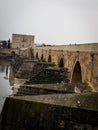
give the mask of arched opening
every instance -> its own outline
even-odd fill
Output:
[[[51,55],[49,55],[48,60],[48,62],[51,62]]]
[[[77,61],[74,68],[72,78],[72,83],[81,83],[82,82],[82,78],[81,67],[79,61]]]
[[[36,59],[38,59],[38,51],[36,54]]]
[[[15,56],[15,51],[11,51],[11,56]]]
[[[59,67],[64,67],[64,60],[65,59],[61,58],[59,63]]]
[[[41,56],[41,59],[43,62],[44,58],[43,53]]]

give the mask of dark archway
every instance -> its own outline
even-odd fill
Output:
[[[61,58],[59,63],[59,67],[64,67],[64,60],[65,59]]]
[[[51,62],[51,55],[49,55],[48,60],[48,62]]]
[[[77,61],[74,68],[72,78],[72,83],[81,83],[82,82],[82,78],[81,67],[79,61]]]
[[[11,56],[15,56],[16,52],[15,54],[15,51],[11,51]]]
[[[41,56],[41,59],[43,62],[44,58],[43,53]]]
[[[36,54],[36,59],[40,58],[38,56],[38,51]]]

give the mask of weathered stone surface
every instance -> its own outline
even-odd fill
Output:
[[[65,82],[69,82],[68,75],[68,70],[65,68],[60,68],[56,67],[58,68],[52,67],[49,65],[47,64],[49,63],[41,63],[43,64],[39,66],[39,67],[40,68],[38,72],[37,69],[38,71],[38,66],[37,65],[35,69],[33,69],[34,71],[32,71],[32,76],[30,80],[30,81],[27,82],[27,84],[49,84],[58,83]],[[36,71],[35,75],[34,72],[35,71]]]
[[[23,62],[19,69],[18,70],[16,74],[16,77],[22,79],[28,79],[32,76],[32,72],[35,64],[36,66],[36,64],[34,61],[30,60],[23,60]]]
[[[55,129],[62,130],[62,129],[73,130],[77,125],[77,129],[82,128],[82,129],[83,130],[83,128],[88,128],[91,130],[96,130],[96,128],[98,125],[98,93],[86,93],[84,94],[62,94],[50,95],[30,96],[24,96],[10,97],[6,98],[6,99],[2,113],[2,118],[1,123],[2,125],[1,130],[13,130],[11,129],[18,130],[16,129],[23,130],[33,130],[31,129],[37,130],[41,129],[46,130],[46,129],[51,130]]]
[[[73,94],[59,94],[45,95],[29,96],[16,96],[11,98],[15,99],[19,99],[28,101],[37,102],[47,103],[50,104],[63,106],[67,107],[71,107],[74,108],[72,107],[78,108],[90,110],[93,110],[98,111],[98,103],[97,105],[98,99],[98,93],[96,92],[91,92],[93,93],[89,93]],[[80,102],[80,108],[77,103],[79,100]]]

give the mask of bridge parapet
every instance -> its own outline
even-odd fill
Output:
[[[52,50],[58,50],[58,51],[62,50],[66,51],[64,50],[69,51],[75,51],[79,50],[77,51],[90,52],[98,52],[98,43],[93,43],[89,44],[74,44],[70,45],[72,44],[68,45],[58,45],[54,46],[56,45],[48,46],[49,45],[45,46],[38,46],[34,48],[36,49],[40,49],[47,50],[51,49]]]

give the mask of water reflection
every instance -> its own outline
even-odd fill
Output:
[[[12,77],[13,77],[12,74],[10,64],[11,63],[7,62],[0,61],[0,112],[1,112],[5,99],[5,98],[13,93],[12,88],[13,84],[12,80],[13,82]]]

